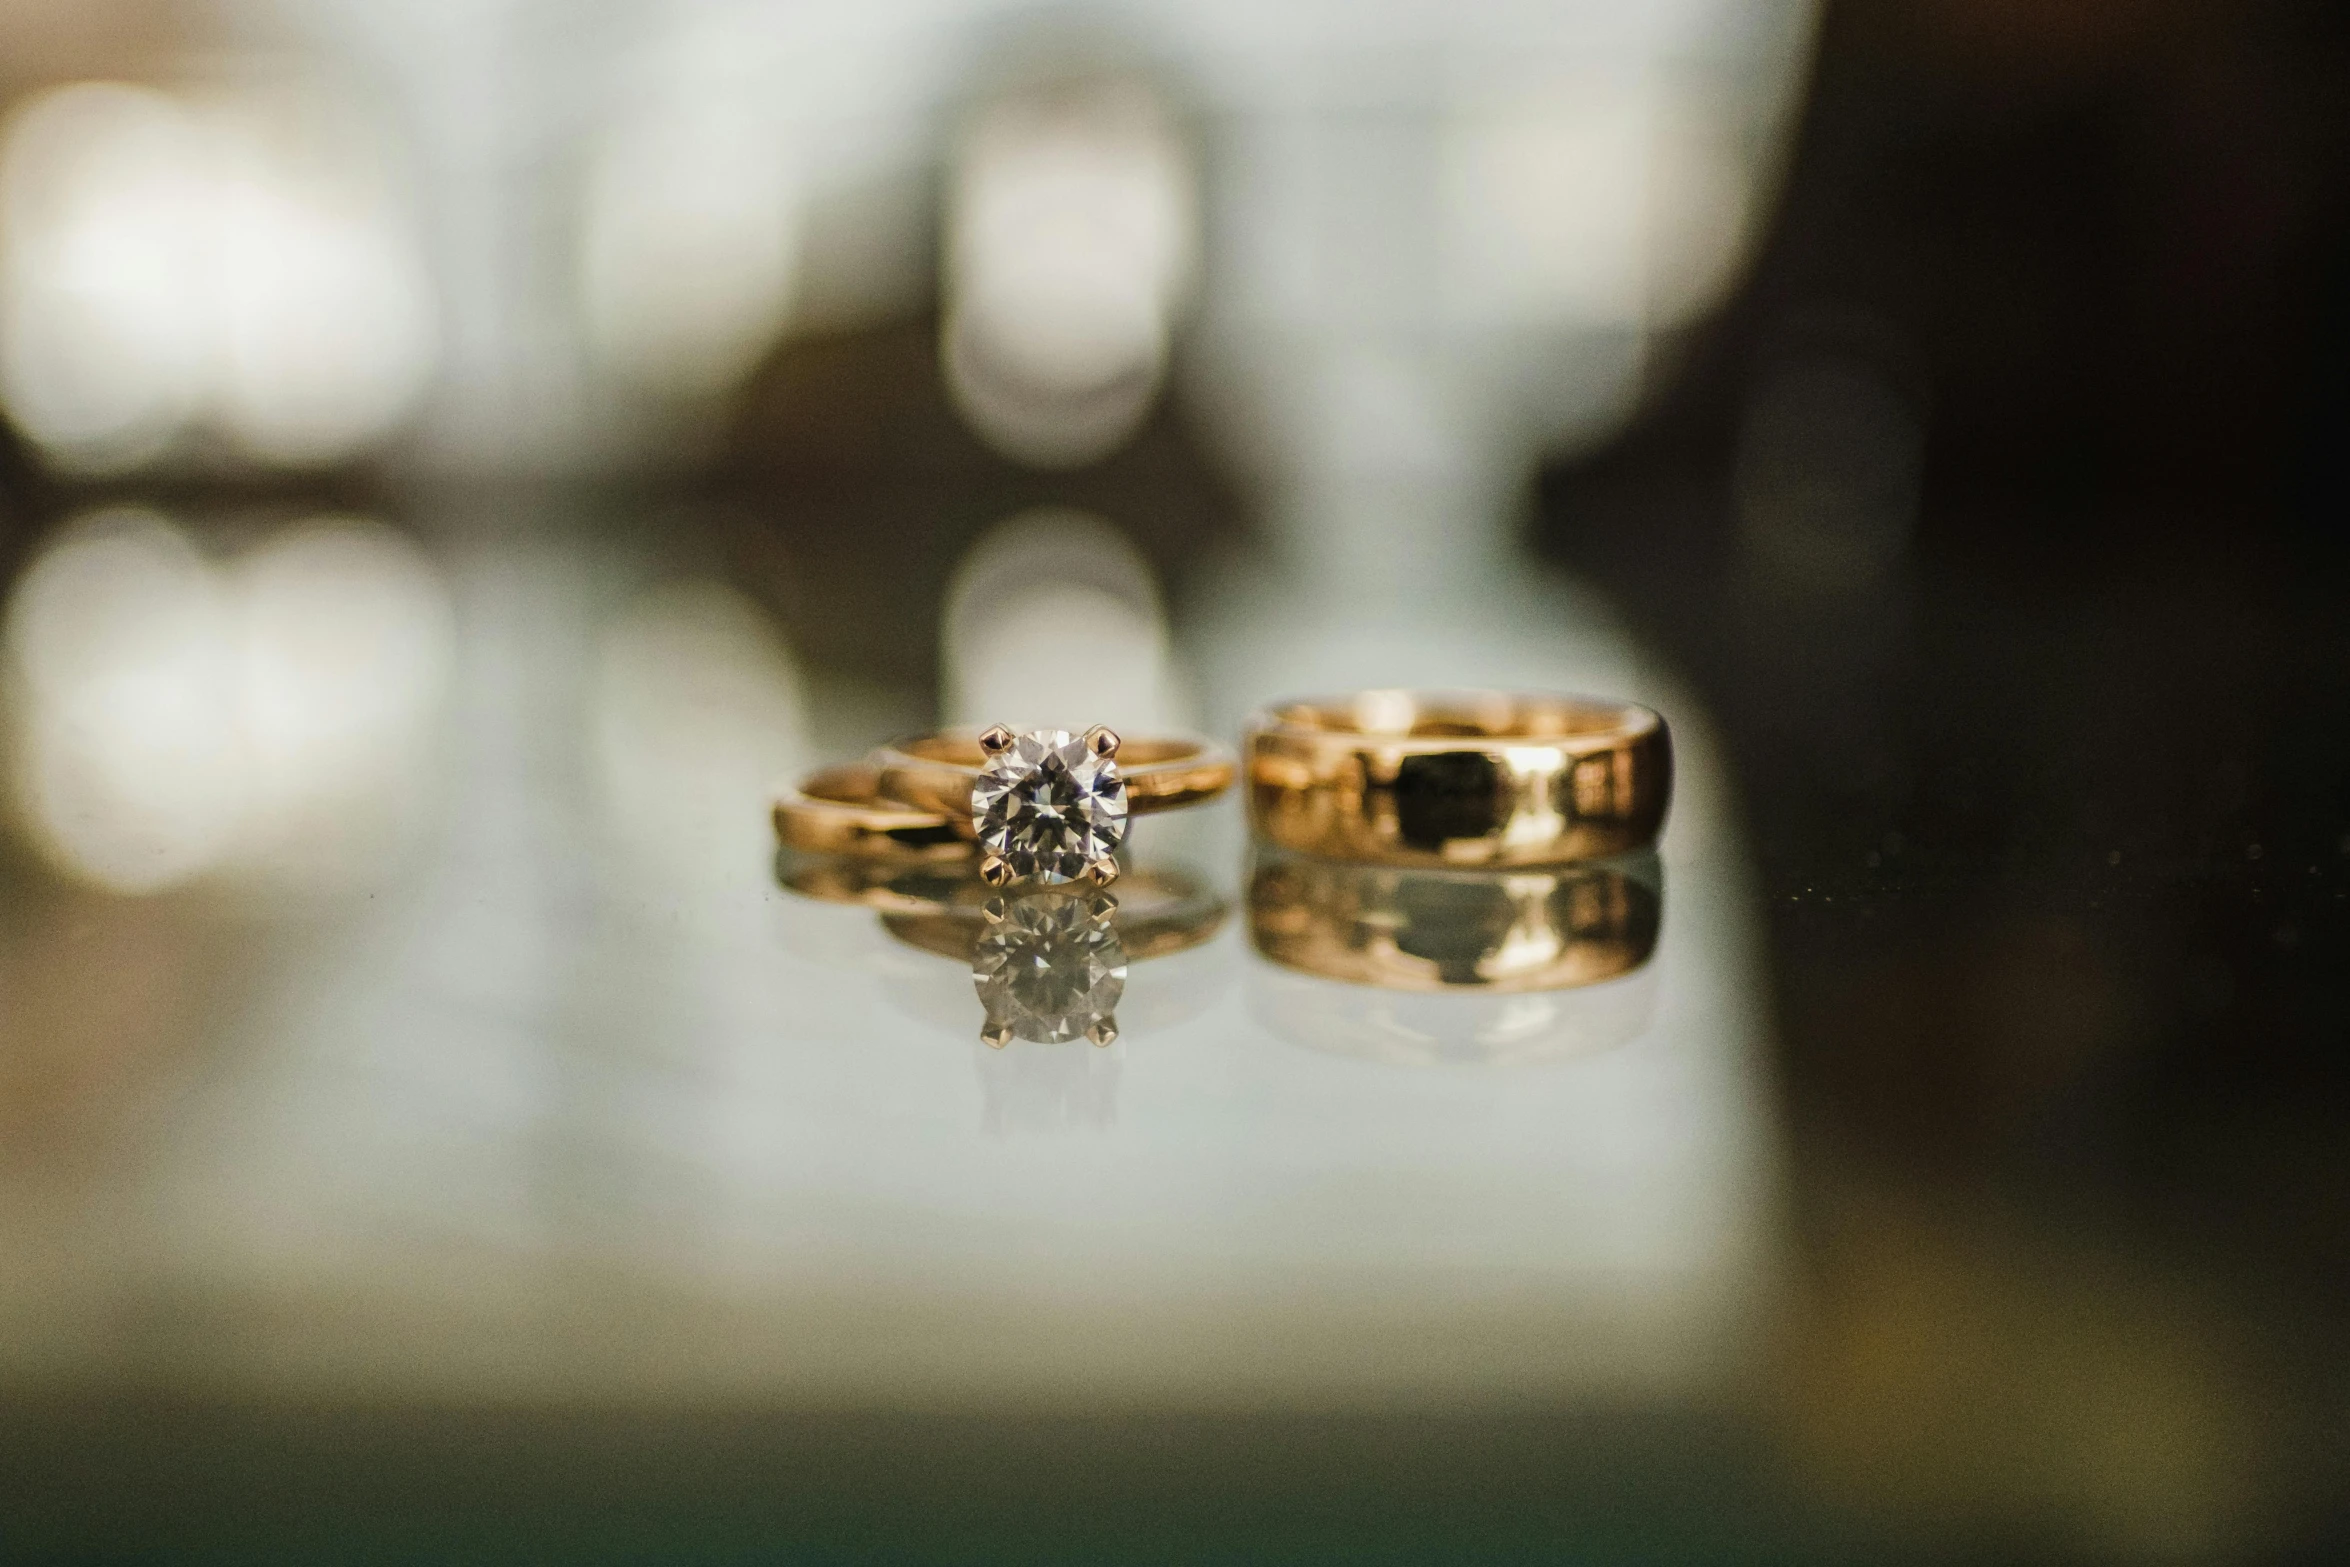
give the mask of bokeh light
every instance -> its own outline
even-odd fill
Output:
[[[234,563],[230,575],[240,634],[238,721],[247,752],[249,818],[243,852],[258,863],[309,874],[358,872],[378,861],[423,823],[439,721],[455,656],[455,616],[442,575],[413,544],[380,523],[329,517],[289,528]]]
[[[1069,466],[1096,459],[1122,442],[1149,410],[1164,374],[1175,317],[1191,280],[1197,245],[1194,176],[1189,157],[1158,100],[1138,81],[1077,82],[1004,98],[978,114],[954,153],[947,220],[943,362],[950,391],[976,431],[1008,455],[1037,466]]]
[[[951,720],[976,724],[1050,725],[1080,731],[1098,722],[1136,732],[1190,727],[1191,700],[1171,654],[1153,573],[1134,547],[1106,521],[1086,513],[1046,508],[1007,519],[974,546],[961,563],[949,592],[942,633],[944,702]]]
[[[100,473],[132,469],[164,455],[184,434],[203,429],[260,464],[304,466],[336,461],[381,440],[398,426],[427,384],[436,355],[435,296],[420,252],[380,170],[380,148],[346,111],[304,93],[187,96],[115,83],[75,83],[35,96],[8,120],[0,153],[0,395],[11,418],[62,468]]]
[[[16,423],[63,464],[101,470],[133,466],[161,451],[205,395],[209,347],[202,307],[204,280],[188,240],[204,222],[195,125],[176,102],[155,90],[113,84],[81,84],[36,97],[9,119],[0,151],[0,393]]]
[[[803,680],[795,655],[766,611],[739,591],[713,579],[685,578],[652,586],[630,601],[602,634],[593,703],[593,735],[611,826],[646,871],[692,884],[766,887],[771,846],[765,806],[778,782],[811,761]]]
[[[656,393],[690,398],[716,394],[738,381],[787,324],[797,281],[801,197],[788,131],[773,115],[725,101],[682,104],[638,116],[616,128],[596,154],[586,193],[579,293],[589,343],[621,375]]]
[[[1745,249],[1753,172],[1714,103],[1719,85],[1651,73],[1608,71],[1565,77],[1531,93],[1499,93],[1464,107],[1449,133],[1446,153],[1449,308],[1471,322],[1549,322],[1635,330],[1675,328],[1717,303]]]
[[[124,510],[102,513],[70,527],[21,578],[11,603],[5,639],[12,678],[16,798],[34,843],[56,868],[104,889],[132,894],[162,890],[210,868],[230,847],[242,812],[246,780],[237,729],[238,677],[234,612],[214,570],[184,534],[156,513]]]
[[[252,457],[273,465],[323,464],[364,448],[394,430],[420,395],[433,369],[436,333],[434,293],[421,254],[369,167],[369,147],[361,130],[302,101],[225,100],[206,106],[208,228],[214,417],[230,440]]]
[[[411,545],[377,524],[328,518],[287,529],[226,566],[212,562],[183,529],[152,510],[113,509],[75,521],[47,546],[16,587],[5,628],[15,793],[20,823],[39,853],[64,875],[116,893],[151,893],[224,869],[324,883],[377,870],[421,818],[431,744],[452,658],[452,613],[438,573]]]

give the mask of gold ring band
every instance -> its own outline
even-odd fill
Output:
[[[1374,690],[1350,696],[1283,703],[1252,718],[1244,743],[1251,823],[1260,839],[1296,852],[1355,863],[1462,868],[1543,867],[1614,856],[1652,845],[1664,820],[1671,789],[1671,743],[1665,720],[1647,707],[1574,697],[1511,693]]]
[[[1346,982],[1391,990],[1519,993],[1574,988],[1629,974],[1647,962],[1655,950],[1661,922],[1661,873],[1652,853],[1608,864],[1499,872],[1432,871],[1338,864],[1277,853],[1261,854],[1251,877],[1247,912],[1252,942],[1263,955],[1286,967]]]
[[[784,846],[807,854],[870,857],[966,859],[972,850],[969,839],[944,815],[903,805],[880,795],[880,770],[866,763],[825,767],[809,774],[775,800],[772,812],[776,836]]]

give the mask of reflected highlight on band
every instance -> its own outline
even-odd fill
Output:
[[[1544,871],[1465,873],[1340,865],[1265,851],[1255,864],[1249,892],[1249,930],[1258,952],[1287,967],[1351,983],[1395,990],[1525,992],[1573,988],[1623,976],[1645,965],[1655,950],[1661,919],[1661,871],[1653,854],[1603,864]]]
[[[1621,1048],[1646,1033],[1656,1008],[1655,955],[1662,916],[1661,869],[1653,854],[1550,871],[1446,872],[1338,865],[1260,849],[1248,893],[1251,942],[1266,959],[1251,975],[1251,1010],[1268,1030],[1308,1050],[1406,1066],[1530,1066],[1596,1055]]]

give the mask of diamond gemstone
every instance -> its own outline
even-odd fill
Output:
[[[990,904],[987,926],[974,948],[973,979],[990,1024],[1006,1024],[1017,1038],[1043,1043],[1064,1042],[1080,1037],[1097,1024],[1110,1022],[1125,982],[1128,957],[1110,922],[1117,905],[1108,896],[1042,892]]]
[[[1126,837],[1127,793],[1115,761],[1095,755],[1082,739],[1061,730],[1038,730],[1019,734],[1009,746],[988,759],[972,789],[973,822],[980,843],[1007,863],[1016,875],[1049,883],[1065,882],[1083,874],[1090,865],[1112,855]]]

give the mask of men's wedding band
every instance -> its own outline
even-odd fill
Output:
[[[1295,852],[1355,863],[1458,868],[1542,867],[1617,855],[1652,845],[1665,819],[1672,781],[1671,742],[1665,721],[1648,707],[1578,697],[1494,692],[1374,690],[1353,695],[1282,703],[1252,718],[1243,744],[1250,820],[1260,839]]]

